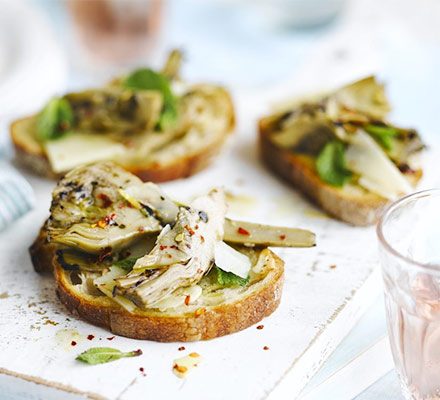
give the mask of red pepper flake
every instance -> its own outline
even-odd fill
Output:
[[[147,376],[146,375],[145,371],[143,367],[140,367],[139,370],[142,374],[143,376]]]
[[[190,302],[190,295],[188,295],[185,297],[185,301],[184,302],[186,306],[188,306]]]
[[[133,353],[135,356],[139,356],[143,354],[142,350],[140,349],[136,349],[138,350],[133,351]]]
[[[97,226],[101,228],[104,228],[109,225],[114,225],[115,223],[114,218],[115,220],[116,214],[114,213],[111,214],[106,216],[102,219],[97,222]]]
[[[193,229],[188,225],[185,225],[185,229],[187,230],[191,237],[192,236],[195,234],[195,233]]]
[[[286,235],[284,234],[282,234],[279,236],[280,240],[285,240],[286,239]]]
[[[182,346],[178,348],[178,351],[183,351],[186,349],[184,348],[186,347]]]
[[[99,199],[103,201],[103,207],[106,208],[110,207],[112,205],[112,201],[111,200],[106,194],[102,193],[101,192],[98,196]]]
[[[71,341],[71,346],[76,346],[77,344],[77,342],[75,341]]]
[[[262,330],[264,327],[264,325],[259,325],[256,327],[258,330]]]
[[[138,232],[143,233],[145,229],[143,228],[145,227],[142,226],[138,227],[137,231],[138,229]]]
[[[204,308],[198,308],[195,312],[195,317],[198,317],[206,312],[206,309]]]
[[[329,268],[331,269],[335,269],[337,267],[334,263],[332,266],[331,264]]]
[[[161,251],[167,248],[168,247],[164,245],[160,245],[160,249]]]
[[[90,333],[87,337],[88,340],[93,340],[95,336],[91,334]]]
[[[264,350],[269,350],[269,347],[268,346],[264,346],[263,349]]]
[[[179,246],[174,245],[170,245],[172,246],[168,246],[172,249],[176,249],[177,251],[178,247]]]
[[[197,223],[195,226],[195,230],[199,229],[199,225]]]
[[[245,229],[241,227],[240,226],[237,230],[237,231],[239,234],[248,236],[250,235],[249,231],[248,231]]]
[[[107,337],[107,340],[111,341],[112,340],[116,337],[114,336],[110,337]]]

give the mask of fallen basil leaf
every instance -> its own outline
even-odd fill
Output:
[[[316,167],[318,174],[323,181],[333,186],[341,187],[351,178],[352,174],[346,167],[345,158],[345,148],[343,143],[338,141],[333,141],[328,143],[327,143],[316,159]]]
[[[76,360],[92,365],[110,362],[123,358],[128,357],[134,357],[142,355],[142,351],[140,349],[129,352],[122,352],[117,349],[102,347],[94,347],[96,348],[91,348],[77,356]]]

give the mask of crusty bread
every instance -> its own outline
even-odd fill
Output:
[[[119,163],[127,170],[135,174],[145,181],[161,182],[188,177],[198,172],[206,167],[220,150],[229,135],[233,131],[235,124],[234,110],[231,98],[224,92],[225,107],[227,107],[230,118],[225,125],[225,130],[214,130],[210,132],[205,132],[196,147],[174,157],[167,158],[163,161],[154,161],[150,162],[147,157],[144,163],[126,163],[121,159]],[[36,174],[45,176],[52,179],[60,179],[65,173],[56,174],[53,170],[42,146],[35,136],[34,129],[34,117],[30,116],[15,121],[11,124],[10,133],[15,150],[17,162]]]
[[[137,309],[132,314],[106,296],[98,296],[84,292],[80,285],[73,284],[70,271],[63,270],[54,257],[53,261],[58,295],[62,303],[71,311],[90,323],[106,328],[115,334],[132,338],[165,342],[207,340],[232,333],[246,328],[256,323],[266,316],[270,315],[279,305],[284,277],[284,262],[268,249],[263,249],[260,256],[264,261],[259,278],[249,283],[245,288],[228,289],[227,300],[214,305],[204,303],[203,296],[195,303],[161,311],[156,309],[144,310]]]
[[[260,154],[263,161],[270,169],[299,189],[303,194],[329,214],[334,217],[350,224],[358,226],[366,226],[376,223],[384,207],[389,201],[375,194],[353,185],[347,185],[343,188],[334,187],[322,181],[316,172],[313,159],[305,155],[299,155],[275,145],[270,138],[269,120],[264,118],[259,121],[259,140]],[[413,185],[419,181],[423,173],[419,169],[413,176]]]

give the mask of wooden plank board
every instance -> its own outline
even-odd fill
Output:
[[[39,276],[33,272],[27,250],[47,214],[53,183],[30,176],[37,193],[37,208],[0,235],[0,372],[93,398],[132,399],[146,393],[167,398],[178,394],[181,399],[198,399],[201,393],[209,393],[209,399],[235,398],[250,399],[282,398],[285,392],[294,398],[353,325],[379,289],[371,275],[375,267],[375,241],[373,228],[354,228],[330,219],[314,208],[285,184],[272,176],[258,161],[256,146],[250,128],[236,138],[236,143],[228,148],[211,168],[192,178],[163,185],[164,189],[176,198],[186,199],[221,182],[231,194],[230,216],[244,219],[313,229],[318,235],[318,246],[311,249],[281,249],[276,251],[286,261],[286,280],[281,305],[273,315],[263,321],[264,329],[258,330],[254,326],[236,334],[206,342],[184,344],[186,351],[178,351],[179,343],[164,344],[117,337],[109,341],[110,333],[83,322],[68,313],[57,300],[51,277]],[[145,354],[141,357],[93,367],[75,362],[75,355],[91,346],[109,346],[127,350],[141,348]],[[171,371],[173,359],[195,350],[203,356],[203,362],[184,380],[178,379]],[[95,335],[94,341],[86,340],[89,334]],[[146,377],[138,370],[144,368]],[[73,339],[77,346],[70,346]]]

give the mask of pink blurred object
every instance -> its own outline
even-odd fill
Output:
[[[102,66],[114,67],[130,65],[146,58],[158,34],[161,21],[163,4],[161,0],[91,0],[87,1],[77,0],[68,0],[68,8],[71,15],[82,55],[87,57],[89,62]]]

